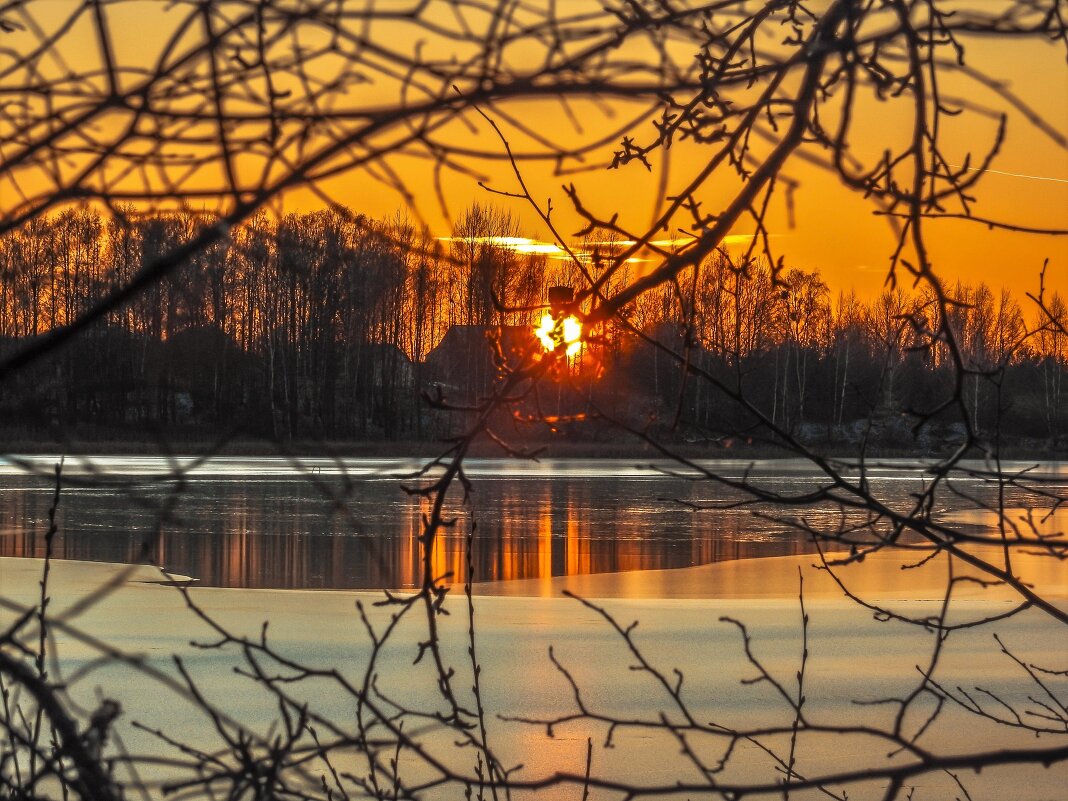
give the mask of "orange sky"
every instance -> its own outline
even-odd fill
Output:
[[[795,158],[785,173],[802,183],[795,195],[794,224],[791,228],[782,196],[773,210],[773,246],[789,265],[819,270],[834,290],[854,288],[863,297],[880,292],[885,284],[890,256],[896,240],[886,220],[873,214],[873,205],[824,171]],[[1016,114],[1009,119],[1006,139],[996,160],[975,189],[974,214],[1035,227],[1068,228],[1068,152]],[[1009,287],[1019,293],[1036,290],[1042,262],[1048,257],[1047,286],[1068,294],[1068,237],[1028,235],[992,229],[972,222],[944,220],[927,223],[933,262],[939,273],[952,279]],[[653,216],[659,174],[633,164],[622,170],[602,170],[560,178],[543,165],[529,164],[522,170],[533,195],[541,201],[551,198],[560,231],[574,233],[585,223],[573,211],[561,184],[574,181],[589,210],[605,218],[618,211],[623,225],[642,234]],[[1000,50],[988,43],[974,42],[975,49],[1025,102],[1044,113],[1049,124],[1068,137],[1068,79],[1063,48],[1052,44]],[[550,234],[523,201],[493,198],[469,177],[445,177],[446,196],[453,215],[469,202],[494,202],[507,206],[520,217],[527,236],[546,239]],[[863,143],[865,151],[878,152],[890,144],[900,145],[908,123],[888,108],[867,108],[871,120],[857,128],[869,137]],[[995,135],[995,121],[969,119],[958,129],[950,129],[956,164],[963,164],[968,153],[975,165]],[[400,203],[397,195],[372,184],[366,188],[341,180],[334,194],[354,206],[379,214],[389,213]],[[425,164],[413,161],[403,173],[417,190],[417,208],[437,233],[449,228],[433,194],[425,188]],[[671,153],[668,196],[702,164],[709,153],[699,148],[675,147]],[[498,189],[516,190],[516,179],[505,166],[481,161],[478,166]],[[560,110],[543,103],[530,117],[546,119],[545,128],[557,132],[570,129]],[[479,140],[495,145],[497,139],[488,124],[476,119]],[[316,202],[297,193],[288,207],[307,208]],[[706,189],[702,194],[710,208],[715,208],[717,192]],[[501,122],[514,146],[524,138]],[[752,233],[752,225],[736,228],[738,234]],[[992,96],[970,98],[995,105]],[[663,156],[653,157],[654,167],[662,168]],[[588,120],[599,121],[598,113],[590,108]]]
[[[820,270],[833,290],[853,288],[866,297],[881,289],[894,239],[888,224],[872,215],[872,206],[823,171],[794,159],[785,173],[802,184],[795,197],[794,227],[789,226],[783,196],[771,207],[772,246],[791,266]],[[1003,149],[975,194],[975,214],[1041,227],[1068,227],[1068,152],[1015,113]],[[970,222],[939,221],[928,224],[932,259],[943,276],[1010,287],[1021,293],[1035,288],[1043,259],[1050,259],[1047,285],[1068,293],[1068,237],[1030,236],[988,229]],[[652,218],[664,157],[657,152],[652,173],[635,164],[614,172],[602,169],[561,177],[545,162],[524,165],[524,175],[533,194],[543,203],[551,198],[560,230],[569,234],[582,227],[560,185],[573,180],[589,209],[606,218],[617,212],[622,226],[641,234]],[[967,41],[970,63],[1000,77],[1063,136],[1068,135],[1068,76],[1063,45],[1031,40],[1023,44]],[[516,102],[505,108],[536,132],[568,147],[597,138],[637,110],[637,106],[576,101],[571,105],[578,129],[555,100]],[[133,1],[109,9],[116,61],[141,67],[155,62],[178,20],[191,8]],[[320,182],[318,188],[332,199],[374,216],[389,216],[406,202],[397,192],[363,172],[347,172]],[[901,107],[890,103],[862,105],[851,144],[863,155],[876,156],[886,147],[899,146],[908,132]],[[397,156],[388,164],[411,191],[414,210],[438,236],[449,235],[450,225],[436,198],[430,164],[425,158]],[[549,233],[522,201],[490,197],[472,175],[443,171],[441,188],[453,216],[474,200],[507,205],[521,221],[524,235],[547,240]],[[951,159],[961,165],[970,151],[974,164],[992,140],[995,122],[968,115],[944,122]],[[84,14],[64,33],[57,48],[72,69],[88,71],[101,61],[90,18]],[[444,128],[439,139],[450,144],[502,152],[487,122],[470,113],[464,123]],[[352,105],[397,103],[397,82],[370,71],[344,95]],[[708,157],[710,151],[678,144],[671,151],[666,194],[672,195]],[[366,29],[395,53],[413,53],[419,32],[404,24],[376,21]],[[14,183],[0,175],[0,206],[6,210],[19,201],[17,188],[32,190],[49,184],[43,169],[20,174]],[[517,189],[506,162],[466,157],[463,165],[503,190]],[[54,0],[31,8],[36,22],[47,33],[82,3]],[[726,175],[701,191],[706,210],[713,211],[732,195],[738,184]],[[287,193],[281,208],[293,212],[321,207],[323,199],[305,188]],[[948,83],[942,90],[1000,109],[1006,106],[989,91]],[[241,174],[254,177],[263,168],[251,146],[240,153],[238,164]],[[513,146],[521,152],[538,144],[496,115]],[[189,181],[217,187],[221,172],[217,165],[203,169]],[[104,135],[129,121],[129,114],[115,114],[92,129]],[[4,43],[17,49],[32,41],[32,30],[8,34]],[[427,40],[426,49],[441,55],[458,45]],[[325,79],[338,64],[326,55],[316,65]],[[587,161],[592,165],[611,157],[611,146]],[[65,70],[60,59],[45,60],[43,69]],[[653,129],[647,122],[635,134],[647,142]],[[15,87],[18,76],[0,78],[0,87]],[[229,108],[237,111],[249,105],[234,98]],[[207,124],[194,133],[211,137],[213,128]],[[566,8],[576,13],[586,0],[577,0]],[[741,223],[734,234],[752,231]]]

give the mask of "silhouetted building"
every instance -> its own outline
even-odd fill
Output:
[[[456,325],[451,327],[438,345],[426,356],[423,373],[424,384],[431,388],[439,387],[447,401],[469,405],[487,394],[504,367],[517,367],[528,353],[540,350],[530,326],[490,326]]]

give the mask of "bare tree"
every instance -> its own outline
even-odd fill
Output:
[[[13,231],[74,200],[107,206],[118,225],[129,224],[123,203],[186,211],[205,200],[217,208],[209,223],[175,237],[161,223],[142,232],[145,264],[87,307],[78,303],[22,325],[41,336],[0,362],[0,381],[8,381],[130,303],[159,303],[161,322],[180,314],[180,271],[258,211],[299,186],[326,199],[335,178],[387,186],[409,198],[398,161],[421,158],[432,176],[472,173],[487,158],[514,168],[514,183],[496,189],[541,219],[582,279],[569,306],[590,341],[626,329],[678,370],[680,396],[692,382],[738,415],[738,427],[811,464],[819,483],[791,493],[707,467],[657,439],[645,420],[625,419],[585,394],[586,414],[656,448],[689,476],[731,493],[729,504],[785,520],[808,535],[843,592],[878,616],[931,634],[931,652],[908,691],[879,701],[895,711],[889,724],[862,731],[897,758],[810,774],[797,760],[804,742],[820,736],[859,733],[849,722],[815,720],[806,707],[807,611],[800,609],[805,644],[794,679],[782,679],[764,665],[744,624],[737,622],[741,647],[759,682],[782,700],[783,718],[773,725],[731,726],[697,716],[679,675],[655,663],[627,626],[598,604],[580,601],[617,633],[636,672],[654,681],[671,710],[657,718],[627,718],[599,710],[563,662],[556,665],[573,690],[574,713],[526,720],[549,728],[577,719],[670,737],[699,779],[656,785],[587,771],[517,776],[495,749],[481,690],[474,597],[467,585],[467,661],[453,663],[441,641],[440,616],[458,607],[433,559],[435,544],[456,523],[445,506],[451,488],[471,489],[463,465],[475,441],[489,439],[514,456],[525,451],[493,428],[501,411],[533,426],[558,425],[547,414],[523,418],[521,405],[543,381],[574,390],[563,349],[497,360],[500,378],[489,395],[456,410],[443,392],[429,402],[464,414],[465,431],[406,485],[425,502],[419,591],[384,596],[385,619],[359,610],[371,654],[358,681],[337,669],[298,663],[259,639],[232,632],[184,597],[217,637],[211,647],[235,649],[250,680],[277,703],[280,723],[270,740],[229,718],[202,694],[189,672],[151,675],[208,715],[217,752],[154,731],[181,777],[165,789],[200,796],[416,798],[434,790],[494,799],[546,789],[598,790],[622,796],[788,797],[811,791],[843,799],[858,784],[878,782],[884,799],[907,798],[917,777],[1008,764],[1063,765],[1068,758],[1063,665],[1032,665],[1001,644],[1001,654],[1034,683],[1027,700],[940,684],[937,669],[946,642],[964,627],[1006,627],[1025,612],[1068,624],[1064,606],[1036,591],[1015,569],[1020,552],[1064,560],[1064,534],[1045,535],[1035,517],[1012,519],[1006,498],[1051,512],[1065,499],[1043,476],[1004,470],[997,425],[986,418],[978,387],[998,380],[986,353],[1002,352],[1016,325],[1007,303],[999,324],[987,300],[958,298],[930,262],[928,230],[944,217],[1050,237],[1066,233],[973,215],[971,193],[996,158],[1010,116],[1064,147],[1064,136],[970,57],[973,39],[1066,41],[1065,9],[1055,0],[949,3],[932,0],[830,0],[814,8],[796,0],[685,2],[626,0],[601,8],[474,0],[360,6],[313,0],[169,3],[173,25],[153,62],[120,63],[114,33],[133,4],[92,2],[58,12],[19,2],[0,7],[0,25],[15,57],[0,73],[9,103],[0,118],[0,190],[7,199],[0,232]],[[922,315],[887,308],[887,352],[903,347],[939,355],[952,377],[948,391],[907,420],[916,432],[951,413],[961,429],[923,470],[923,486],[908,497],[888,497],[871,481],[866,439],[850,460],[834,459],[800,437],[790,418],[753,401],[743,367],[746,276],[759,255],[769,264],[768,287],[785,293],[796,349],[788,378],[803,404],[807,379],[799,366],[803,318],[826,316],[826,299],[811,280],[798,307],[768,231],[769,209],[795,187],[787,172],[799,159],[815,164],[875,205],[897,232],[889,278],[921,286],[930,300]],[[37,606],[5,605],[15,619],[0,636],[5,758],[0,763],[0,789],[12,799],[41,794],[48,781],[82,798],[120,798],[140,758],[111,748],[115,706],[80,711],[49,668],[49,630],[79,637],[73,623],[48,617],[48,569]],[[610,209],[596,210],[573,184],[563,189],[590,238],[617,242],[594,271],[557,229],[551,208],[528,190],[523,169],[545,159],[567,167],[617,140],[610,167],[643,170],[683,141],[700,147],[703,157],[669,180],[652,224],[633,230]],[[272,351],[271,402],[284,401],[279,437],[300,426],[301,368],[315,359],[282,347],[279,328],[298,329],[313,310],[301,254],[276,250],[252,227],[241,235],[246,268],[287,284],[289,308],[261,309],[248,325]],[[688,329],[696,315],[699,273],[717,253],[733,311],[733,371],[711,371],[691,357],[692,335],[665,344],[634,324],[632,313],[647,299],[676,308]],[[938,614],[913,616],[852,589],[850,569],[892,549],[947,568]],[[519,101],[549,98],[567,113],[574,98],[627,100],[642,107],[615,130],[569,147],[520,114]],[[430,668],[435,703],[424,707],[381,691],[375,681],[383,650],[403,619],[425,626],[415,659]],[[923,735],[947,707],[1043,737],[1016,749],[944,748]],[[888,96],[907,106],[910,136],[869,158],[853,144],[872,106]],[[955,592],[966,582],[1005,588],[1014,600],[1005,611],[958,624],[951,614]],[[477,258],[467,264],[480,283],[471,319],[501,319],[510,298],[511,269],[481,269]],[[959,153],[944,129],[950,116],[987,117],[993,112],[1000,127],[984,153]],[[996,522],[978,533],[938,516],[940,499],[954,492]],[[766,780],[734,782],[723,773],[750,746],[769,756],[773,767]],[[351,714],[342,720],[311,709],[296,688],[324,682]],[[756,229],[751,248],[739,262],[722,253],[724,238],[744,222]],[[1039,289],[1045,333],[1065,330],[1062,309]],[[70,62],[76,31],[92,31],[94,62]],[[81,637],[105,658],[151,674],[150,666]],[[456,130],[488,122],[495,137],[464,145]],[[983,86],[998,99],[998,111],[968,99],[959,86]],[[994,504],[959,487],[964,478],[995,488]],[[704,191],[720,182],[736,189],[713,209]],[[654,255],[652,267],[636,275],[627,266],[639,252]],[[429,741],[452,743],[456,759],[440,760]],[[664,246],[662,232],[682,228],[688,243]],[[328,304],[333,284],[314,288],[315,302]],[[699,737],[716,741],[715,756],[692,746]],[[22,294],[44,291],[32,269]],[[966,309],[975,337],[960,326]]]

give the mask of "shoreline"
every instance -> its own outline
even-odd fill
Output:
[[[841,584],[825,570],[817,553],[732,559],[688,567],[593,573],[472,583],[471,592],[474,599],[545,599],[572,596],[593,600],[670,601],[787,601],[796,604],[801,590],[807,600],[852,602],[843,586],[867,600],[913,602],[941,601],[945,585],[943,560],[937,559],[916,567],[921,558],[913,551],[890,549],[868,555],[863,562],[835,568]],[[397,595],[414,594],[413,588],[259,588],[201,585],[195,576],[180,575],[152,565],[52,558],[53,569],[77,576],[77,583],[106,582],[125,573],[120,584],[167,587],[182,585],[201,593],[295,596],[327,596],[350,595],[381,597],[387,592]],[[1021,552],[1014,555],[1014,571],[1037,593],[1053,601],[1068,601],[1068,569],[1050,557]],[[0,585],[26,580],[27,574],[39,574],[44,559],[39,557],[0,556]],[[954,592],[954,600],[1005,603],[1018,597],[1009,587],[988,587],[970,581]],[[975,555],[997,557],[1000,547],[992,545],[970,548]],[[448,594],[457,600],[465,597],[465,585],[453,584]],[[956,560],[958,576],[979,575]],[[829,552],[826,559],[833,567],[836,554]]]
[[[472,593],[477,597],[562,597],[566,592],[580,597],[598,599],[683,600],[739,600],[746,601],[789,600],[797,603],[802,578],[805,599],[838,600],[851,603],[844,589],[824,570],[818,553],[734,559],[683,568],[605,573],[474,583]],[[868,600],[922,602],[943,599],[945,569],[941,559],[916,567],[921,558],[916,552],[890,549],[868,555],[864,561],[835,569],[845,586]],[[1014,570],[1039,594],[1050,599],[1068,600],[1068,570],[1055,559],[1031,554],[1014,554]],[[988,588],[969,581],[952,596],[957,600],[983,600],[1001,603],[1016,596],[1008,587]],[[970,553],[997,558],[1000,548],[992,545],[970,548]],[[957,576],[980,575],[956,559]],[[846,554],[827,552],[828,564]]]
[[[93,456],[241,456],[275,456],[297,458],[435,458],[448,447],[447,443],[432,440],[296,441],[281,443],[272,440],[188,438],[177,436],[120,440],[103,438],[39,439],[7,438],[1,454]],[[661,451],[644,442],[584,442],[561,439],[518,441],[513,444],[519,449],[537,453],[538,458],[642,458],[665,458]],[[772,443],[747,443],[738,438],[726,437],[699,441],[662,441],[665,448],[682,457],[733,460],[801,458],[795,452]],[[1009,444],[1002,448],[1001,459],[1052,462],[1068,461],[1068,447],[1053,447],[1031,443]],[[865,451],[866,458],[937,459],[951,454],[954,449],[946,447],[944,455],[921,448],[888,447],[872,444]],[[850,441],[818,439],[808,444],[813,452],[830,458],[855,459],[859,445]],[[491,441],[479,440],[472,445],[468,455],[474,458],[512,458]],[[986,454],[973,448],[965,458],[982,459]]]
[[[230,470],[235,463],[248,470],[258,460],[264,470],[273,473],[321,475],[363,463],[375,469],[358,475],[402,479],[435,459],[434,455],[416,453],[411,448],[399,447],[393,452],[350,454],[320,451],[306,454],[292,452],[251,454],[216,452],[175,451],[164,454],[96,451],[76,452],[0,450],[0,477],[35,472],[52,476],[56,462],[66,458],[65,475],[77,474],[79,467],[105,476],[109,464],[121,475],[124,469],[133,469],[138,476],[157,462],[169,470],[155,470],[155,477],[167,477],[176,468],[210,473],[213,466]],[[683,472],[687,469],[675,459],[652,449],[644,452],[587,454],[577,448],[567,451],[546,450],[529,457],[472,451],[464,457],[465,472],[482,478],[493,477],[497,465],[522,466],[520,477],[573,477],[567,470],[576,467],[585,475],[589,468],[622,468],[628,472],[666,467]],[[675,454],[702,466],[746,469],[751,465],[791,470],[818,469],[809,458],[788,453],[767,454],[705,451],[685,453],[680,449]],[[940,462],[931,455],[868,452],[862,462],[868,469],[911,470],[921,471]],[[1012,457],[1003,454],[1000,459],[1003,472],[1040,467],[1058,473],[1068,468],[1068,453]],[[956,465],[993,471],[997,467],[980,452],[963,457]],[[854,454],[822,454],[822,458],[849,471],[862,464]],[[552,475],[545,473],[550,467],[555,471]]]

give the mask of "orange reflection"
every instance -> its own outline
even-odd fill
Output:
[[[157,527],[158,497],[134,498],[127,492],[71,492],[62,499],[53,552],[57,558],[123,562],[155,561],[174,573],[192,576],[207,585],[237,587],[316,588],[412,588],[421,584],[423,515],[429,510],[426,499],[406,496],[391,481],[357,483],[344,510],[301,482],[241,481],[194,481],[182,498],[172,519]],[[743,513],[693,514],[663,499],[686,490],[666,479],[640,482],[602,477],[578,480],[536,479],[477,480],[468,505],[459,493],[449,496],[444,515],[457,518],[456,527],[439,530],[430,557],[435,577],[451,574],[450,583],[476,582],[674,568],[755,557],[812,553],[812,546],[788,527],[776,530],[767,522]],[[0,483],[0,556],[43,556],[50,498],[44,483],[31,488],[25,480]],[[989,527],[991,520],[964,511],[948,513],[947,522]],[[1064,518],[1044,518],[1043,535],[1064,530]],[[470,557],[474,569],[468,573],[468,537],[472,519],[476,521]],[[1008,519],[1020,525],[1027,510],[1009,510]]]

